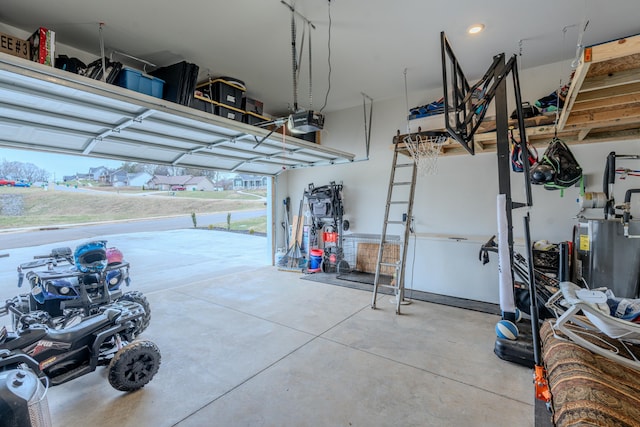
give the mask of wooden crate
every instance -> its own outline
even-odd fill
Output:
[[[361,242],[357,244],[356,263],[356,270],[359,271],[369,273],[375,273],[379,247],[379,243],[365,243]],[[386,244],[383,255],[382,262],[387,263],[394,263],[399,260],[400,250],[399,244]],[[383,275],[392,276],[395,272],[395,268],[388,266],[381,266],[381,273]]]

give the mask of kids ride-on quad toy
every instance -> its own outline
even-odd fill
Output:
[[[46,319],[50,314],[42,311],[35,311],[25,315],[15,308],[10,299],[0,310],[0,316],[10,312],[18,316],[19,328],[11,333],[3,326],[0,330],[0,371],[22,368],[30,369],[46,384],[55,386],[77,378],[95,370],[100,365],[108,365],[108,381],[115,389],[127,392],[137,390],[149,383],[158,370],[161,359],[160,351],[154,343],[148,340],[133,340],[145,317],[143,306],[137,303],[124,300],[101,306],[96,314],[85,317],[77,324],[61,329],[50,328],[42,319]]]
[[[122,300],[132,301],[141,304],[145,310],[145,319],[139,326],[139,334],[149,325],[151,312],[149,302],[141,292],[133,291],[123,293],[121,284],[130,285],[129,270],[129,263],[125,261],[122,252],[116,248],[106,248],[106,241],[101,240],[81,244],[73,251],[69,247],[54,248],[49,255],[35,256],[35,261],[24,263],[18,266],[18,287],[22,287],[25,278],[30,285],[30,293],[19,295],[13,298],[14,306],[23,314],[35,311],[46,311],[50,316],[47,325],[56,328],[63,328],[78,322],[80,318],[97,313],[103,305]],[[17,329],[17,317],[13,316],[12,328]]]

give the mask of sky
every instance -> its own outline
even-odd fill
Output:
[[[5,161],[11,162],[16,161],[24,163],[31,163],[51,174],[49,178],[52,180],[62,180],[63,176],[68,175],[74,175],[77,173],[88,173],[89,168],[103,166],[110,168],[117,168],[121,166],[123,162],[118,160],[108,160],[99,158],[79,156],[73,156],[43,152],[20,150],[5,148],[0,148],[0,162]]]

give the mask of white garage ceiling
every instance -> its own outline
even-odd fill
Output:
[[[523,40],[523,66],[531,67],[574,57],[580,31],[586,19],[590,22],[582,40],[589,45],[639,33],[640,2],[636,0],[548,0],[526,1],[498,0],[456,0],[444,1],[422,0],[287,0],[317,27],[312,36],[313,70],[313,108],[321,108],[328,86],[328,51],[329,9],[331,13],[331,87],[326,112],[362,104],[361,91],[378,100],[404,95],[403,71],[407,67],[410,90],[440,88],[439,32],[445,30],[470,79],[481,77],[495,54],[504,52],[508,55],[519,52],[519,41]],[[289,9],[279,0],[193,0],[185,2],[159,2],[151,0],[56,0],[3,0],[0,10],[0,21],[30,32],[41,25],[55,30],[58,42],[80,48],[99,57],[98,22],[104,22],[103,34],[107,51],[118,50],[164,66],[184,59],[199,65],[202,79],[209,73],[214,76],[232,76],[245,81],[249,93],[264,101],[266,110],[275,114],[285,112],[293,100]],[[299,99],[303,108],[308,105],[307,60],[305,50],[300,78]],[[477,21],[486,25],[486,31],[475,37],[465,34],[466,28]],[[298,36],[301,43],[302,23],[298,19]]]

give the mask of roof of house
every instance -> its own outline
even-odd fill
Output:
[[[158,175],[154,175],[151,180],[154,184],[159,185],[182,185],[186,184],[189,180],[193,178],[191,175],[173,176]]]
[[[204,181],[208,181],[211,182],[211,181],[208,177],[204,176],[192,176],[186,183],[186,184],[195,185]]]
[[[127,175],[129,179],[135,179],[142,176],[148,176],[151,180],[152,176],[150,173],[146,172],[137,172],[135,173],[128,173]]]
[[[105,171],[108,172],[108,168],[107,168],[103,166],[98,166],[100,167],[93,167],[89,168],[89,174],[93,174],[97,172],[101,172]]]

